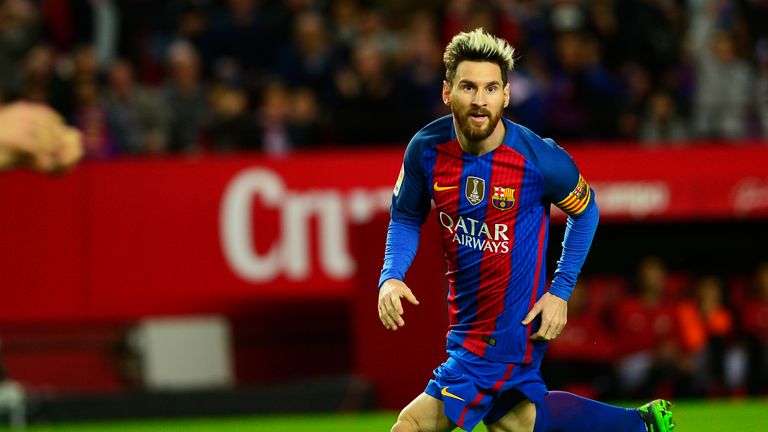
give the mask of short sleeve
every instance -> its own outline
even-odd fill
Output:
[[[421,225],[425,221],[430,209],[430,199],[426,185],[427,181],[421,161],[424,145],[422,140],[414,138],[409,144],[406,150],[403,162],[393,193],[392,204],[390,210],[391,220],[412,225]]]

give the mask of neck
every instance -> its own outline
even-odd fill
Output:
[[[477,141],[467,138],[462,131],[454,116],[454,128],[457,134],[457,138],[462,149],[464,151],[475,156],[481,156],[494,150],[502,144],[506,133],[506,127],[502,118],[500,118],[494,130],[489,136],[482,140]]]

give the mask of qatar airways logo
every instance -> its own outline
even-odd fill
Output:
[[[220,209],[220,240],[226,261],[235,274],[247,281],[257,283],[269,282],[279,276],[296,281],[306,280],[319,270],[331,279],[342,280],[351,277],[355,269],[355,262],[349,250],[348,231],[350,223],[367,223],[379,212],[386,212],[391,202],[391,185],[374,190],[356,189],[346,192],[335,189],[289,190],[279,175],[273,171],[262,168],[252,168],[241,171],[228,184],[222,198]],[[256,209],[277,213],[278,223],[265,223],[266,217],[260,217]],[[266,250],[257,250],[255,243],[256,238],[274,239]],[[317,244],[312,244],[311,224],[316,224]],[[317,256],[320,268],[312,268],[313,256]]]
[[[439,220],[442,226],[447,229],[449,233],[453,235],[452,242],[481,251],[491,251],[497,253],[509,253],[509,239],[506,233],[509,227],[505,224],[494,224],[491,226],[483,222],[467,217],[459,216],[455,219],[446,213],[441,211],[439,212]]]

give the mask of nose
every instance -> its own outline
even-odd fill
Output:
[[[473,95],[472,104],[476,106],[484,106],[486,105],[484,92],[482,90],[478,89]]]

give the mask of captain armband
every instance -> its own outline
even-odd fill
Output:
[[[573,191],[572,191],[562,200],[555,205],[568,215],[574,216],[583,212],[587,207],[591,199],[592,195],[591,189],[587,183],[581,175],[579,175],[579,179],[577,184]]]

